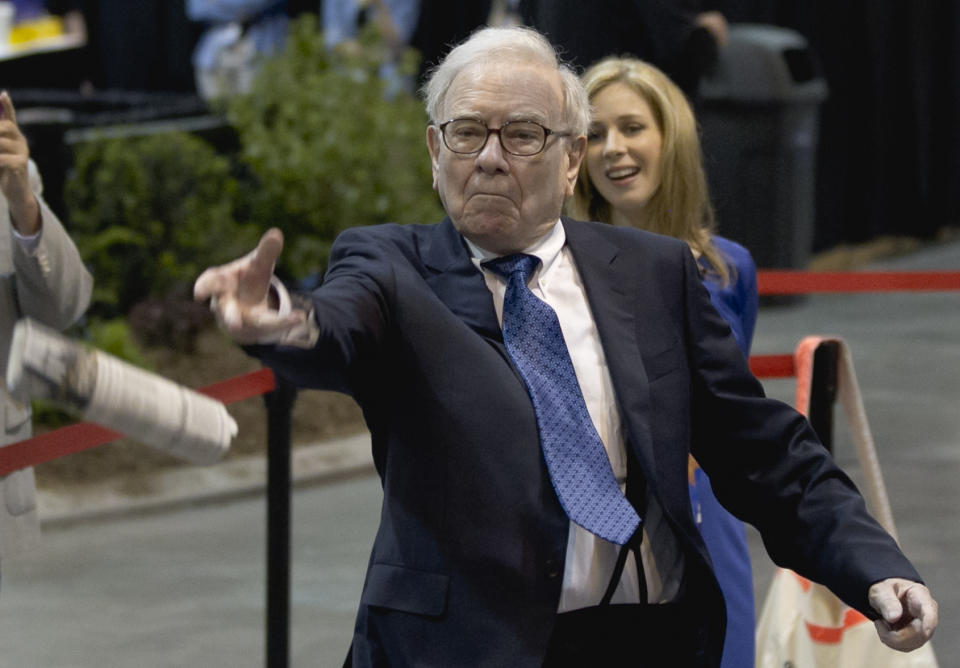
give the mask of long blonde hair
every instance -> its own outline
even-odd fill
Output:
[[[639,59],[610,57],[590,67],[581,77],[591,101],[604,88],[615,83],[626,84],[644,98],[650,106],[662,138],[660,165],[661,182],[645,207],[645,229],[684,240],[697,253],[705,257],[712,272],[722,285],[729,284],[731,267],[712,241],[715,225],[715,215],[710,201],[695,118],[691,107],[683,93],[661,70]],[[612,223],[612,208],[590,180],[585,159],[581,165],[573,199],[568,204],[569,211],[574,217]]]

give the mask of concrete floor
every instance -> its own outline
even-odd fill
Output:
[[[797,306],[762,309],[754,344],[754,353],[788,352],[804,334],[841,335],[850,346],[902,547],[924,577],[940,604],[941,624],[933,643],[942,668],[960,666],[960,580],[955,573],[960,552],[960,487],[957,482],[960,471],[960,292],[813,295]],[[960,243],[950,243],[875,264],[871,270],[960,270]],[[859,483],[861,477],[841,410],[835,410],[835,456]],[[758,600],[761,604],[774,567],[764,552],[758,535],[748,527]],[[765,381],[767,393],[793,403],[793,380]]]
[[[0,666],[57,668],[202,666],[213,668],[264,665],[264,507],[262,498],[251,497],[171,511],[49,527],[39,551],[4,563],[0,605]],[[889,294],[811,296],[792,306],[761,309],[754,353],[789,353],[805,334],[843,335],[851,347],[903,546],[940,602],[941,626],[933,642],[942,667],[960,666],[960,582],[954,571],[960,549],[960,405],[960,293],[897,293]],[[375,479],[368,476],[297,489],[294,498],[291,655],[293,666],[339,666],[347,647],[367,556],[377,522],[380,493]],[[926,249],[873,267],[893,269],[960,269],[960,242]],[[773,569],[754,531],[749,533],[759,603],[763,600]],[[856,476],[855,460],[838,412],[836,456]],[[765,381],[768,394],[793,402],[793,380]]]

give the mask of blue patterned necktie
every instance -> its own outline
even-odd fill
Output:
[[[554,310],[530,291],[526,284],[540,261],[536,256],[515,254],[484,262],[483,266],[508,280],[503,307],[503,339],[510,357],[524,380],[534,408],[543,453],[552,482],[561,504],[570,519],[585,529],[606,540],[621,545],[627,544],[642,520],[620,490],[603,445],[591,420]]]

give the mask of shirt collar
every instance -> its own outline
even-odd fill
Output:
[[[546,275],[560,256],[566,240],[564,228],[559,218],[550,231],[539,239],[535,243],[520,252],[538,257],[541,261],[540,276]],[[466,243],[470,251],[474,264],[479,267],[482,262],[499,257],[497,254],[487,251],[464,237]]]

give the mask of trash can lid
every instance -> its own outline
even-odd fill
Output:
[[[827,85],[820,72],[806,39],[798,32],[776,26],[756,24],[731,24],[728,43],[721,49],[716,69],[701,80],[699,95],[706,101],[727,101],[741,103],[821,102],[827,95]]]

